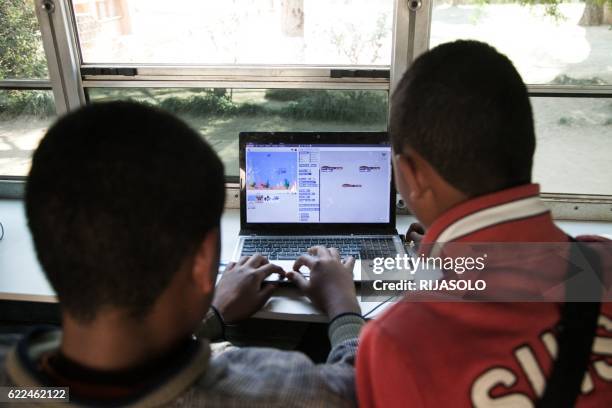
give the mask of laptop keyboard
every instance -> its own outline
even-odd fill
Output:
[[[293,238],[289,237],[276,238],[272,237],[261,238],[257,237],[250,238],[245,238],[241,256],[248,256],[258,253],[264,255],[270,260],[294,260],[301,255],[307,253],[308,248],[319,245],[327,247],[333,247],[338,249],[342,258],[352,256],[358,259],[370,259],[381,257],[395,256],[397,252],[393,238],[344,238],[306,237]]]

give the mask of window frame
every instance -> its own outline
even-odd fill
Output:
[[[391,95],[406,69],[415,58],[429,49],[433,0],[393,0],[392,45],[391,60],[389,68],[377,66],[267,65],[205,65],[131,64],[82,64],[74,12],[71,0],[34,0],[49,70],[49,80],[0,80],[0,89],[51,89],[54,95],[57,113],[62,114],[87,104],[86,88],[121,88],[125,87],[166,88],[234,88],[253,89],[271,88],[388,90]],[[542,198],[552,210],[555,217],[563,219],[612,221],[612,195],[600,195],[553,193],[541,193]],[[612,98],[612,86],[527,85],[529,97],[593,97]],[[25,177],[0,175],[0,197],[19,199],[23,197]],[[229,208],[236,208],[239,204],[237,197],[238,185],[235,177],[226,179],[226,187]]]

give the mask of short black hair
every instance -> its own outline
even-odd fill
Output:
[[[390,134],[395,151],[401,154],[408,145],[426,159],[448,183],[469,196],[477,196],[530,182],[535,144],[535,134],[531,107],[526,87],[511,61],[492,47],[481,42],[461,40],[440,45],[416,59],[399,83],[393,95],[390,125]]]
[[[159,296],[169,284],[176,271],[192,256],[208,231],[219,225],[225,199],[223,165],[216,154],[200,135],[174,116],[151,107],[128,102],[111,102],[89,105],[62,117],[48,131],[34,154],[26,188],[25,201],[27,217],[39,261],[58,296],[62,309],[77,320],[90,321],[105,307],[121,308],[136,318],[145,316]]]

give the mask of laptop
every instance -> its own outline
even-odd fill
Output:
[[[287,271],[293,270],[294,261],[311,247],[318,245],[337,248],[343,258],[355,256],[354,280],[361,281],[362,262],[372,262],[373,258],[401,255],[405,253],[404,245],[395,227],[395,191],[393,181],[390,144],[387,132],[241,132],[239,139],[241,230],[232,258],[233,261],[258,253],[266,256],[271,263],[277,264]],[[300,271],[308,278],[309,270],[303,266]]]

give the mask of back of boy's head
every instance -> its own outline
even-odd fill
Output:
[[[535,140],[532,112],[526,88],[519,75],[509,59],[486,44],[474,41],[457,41],[441,45],[422,55],[413,63],[400,82],[393,96],[390,126],[391,137],[395,151],[400,154],[409,146],[426,159],[439,174],[451,185],[468,196],[477,196],[530,182]]]
[[[135,318],[144,317],[175,274],[196,251],[208,231],[219,225],[224,202],[223,165],[215,153],[199,134],[171,115],[152,108],[132,103],[113,102],[88,106],[62,117],[48,131],[34,155],[26,189],[25,202],[28,221],[39,260],[65,311],[75,319],[85,322],[94,319],[101,310],[108,308],[124,310]]]

